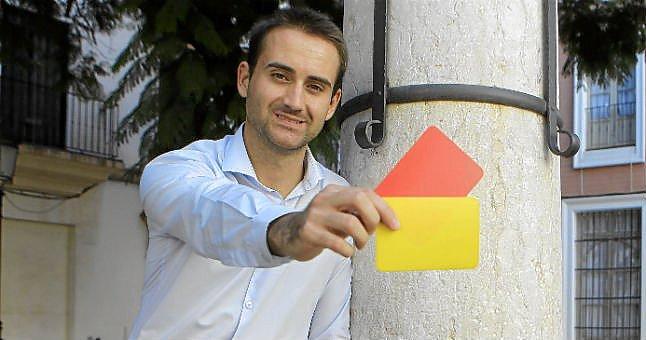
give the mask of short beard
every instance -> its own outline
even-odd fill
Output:
[[[287,147],[283,146],[275,140],[272,137],[270,133],[267,133],[268,129],[269,121],[264,124],[258,124],[255,120],[247,118],[251,123],[254,127],[252,128],[259,138],[264,141],[267,146],[278,153],[283,154],[291,154],[306,148],[309,143],[321,132],[322,128],[313,135],[305,134],[302,141],[298,145],[291,147]]]

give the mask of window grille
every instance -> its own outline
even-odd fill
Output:
[[[69,46],[67,24],[51,18],[41,17],[29,11],[8,5],[3,4],[0,15],[0,29],[6,29],[14,34],[2,36],[1,46],[11,51],[3,61],[0,70],[0,140],[10,141],[15,144],[26,143],[63,149],[72,152],[113,159],[119,154],[115,135],[119,116],[118,107],[105,107],[101,100],[91,100],[69,90],[64,79],[67,74]],[[37,22],[40,26],[34,27]]]
[[[3,6],[2,27],[14,34],[3,36],[2,47],[12,51],[8,60],[3,60],[0,84],[0,111],[2,122],[0,132],[4,138],[16,142],[28,142],[34,144],[63,147],[65,142],[66,102],[66,90],[62,87],[68,58],[68,25],[59,21],[39,16],[29,11],[10,6]],[[48,23],[47,34],[39,30],[46,21]],[[34,26],[34,22],[40,21],[39,26]]]
[[[641,271],[641,209],[626,209],[622,210],[586,212],[577,214],[575,247],[576,254],[575,283],[575,339],[640,339]]]

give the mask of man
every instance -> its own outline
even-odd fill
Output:
[[[310,10],[290,9],[258,23],[251,29],[248,61],[240,63],[237,72],[237,88],[246,101],[247,120],[235,134],[217,141],[203,140],[156,158],[145,169],[141,180],[140,195],[147,215],[150,235],[142,303],[130,339],[326,339],[349,338],[350,259],[355,247],[345,240],[350,236],[360,250],[381,221],[395,230],[398,224],[391,209],[371,190],[349,187],[343,179],[321,166],[306,147],[332,116],[341,98],[340,82],[346,65],[345,47],[340,30],[326,17]]]

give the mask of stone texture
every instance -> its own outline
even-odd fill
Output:
[[[476,270],[393,273],[377,273],[374,264],[374,242],[354,257],[354,265],[351,331],[354,339],[556,339],[562,337],[561,312],[561,262],[559,162],[547,149],[544,118],[534,113],[510,107],[480,103],[429,102],[387,106],[387,136],[383,145],[375,150],[361,150],[354,141],[353,130],[356,123],[369,117],[368,111],[349,118],[342,126],[341,173],[353,184],[374,188],[429,125],[437,126],[481,165],[486,175],[470,194],[481,201],[480,264]],[[541,1],[440,1],[390,1],[388,58],[390,86],[424,83],[463,83],[503,87],[541,96]],[[344,84],[345,100],[371,90],[372,20],[372,3],[355,0],[346,0],[344,30],[350,52],[350,66]]]

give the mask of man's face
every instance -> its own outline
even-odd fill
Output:
[[[241,96],[246,98],[247,128],[251,128],[270,147],[278,151],[292,151],[301,149],[317,136],[323,127],[325,122],[331,118],[339,102],[341,95],[340,89],[333,93],[333,85],[336,79],[340,61],[337,51],[333,44],[317,36],[308,34],[296,29],[279,27],[272,30],[265,36],[255,67],[251,75],[248,62],[241,62],[238,68],[238,90]]]

